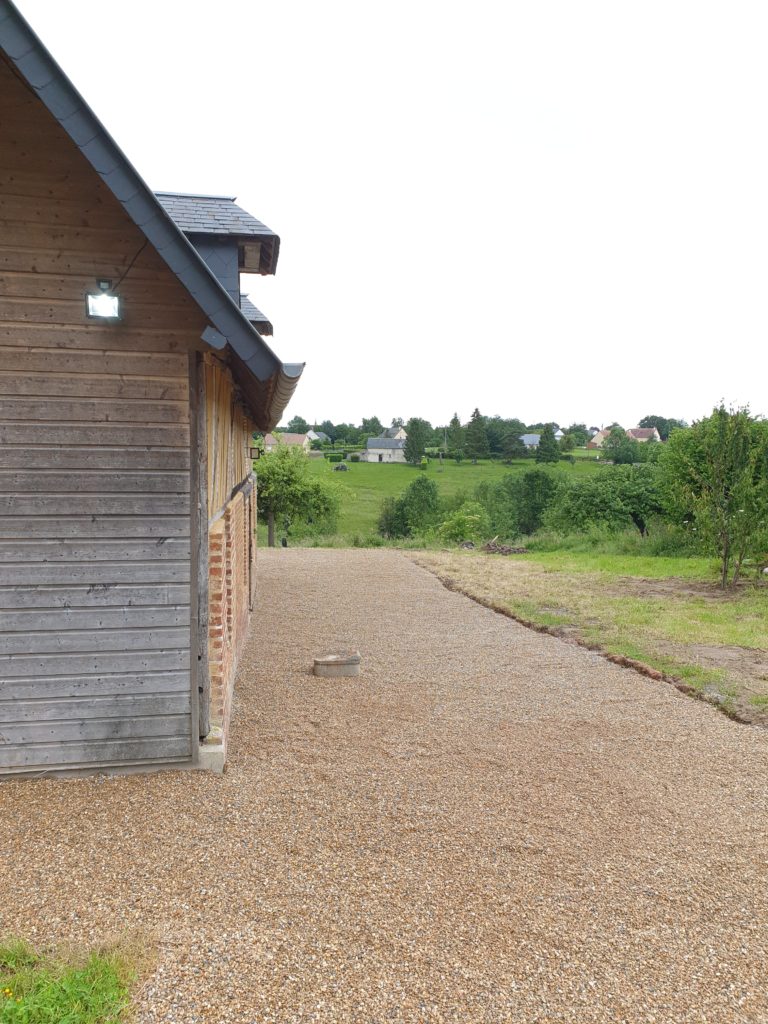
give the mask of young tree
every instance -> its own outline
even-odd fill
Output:
[[[485,420],[477,408],[473,412],[469,423],[466,428],[465,440],[466,453],[475,464],[480,458],[488,458],[490,450]]]
[[[565,433],[559,441],[559,448],[562,453],[568,453],[573,451],[576,446],[575,438],[569,433]]]
[[[557,441],[554,434],[554,430],[552,424],[546,424],[542,429],[540,435],[539,444],[536,451],[535,459],[537,463],[553,463],[559,461],[560,451]]]
[[[294,520],[325,521],[328,526],[332,526],[338,513],[339,503],[338,493],[333,486],[319,479],[312,478],[309,473],[309,458],[299,446],[279,445],[271,452],[265,455],[258,461],[257,482],[258,508],[261,515],[266,515],[268,527],[268,546],[275,547],[275,523],[279,520],[287,531]]]
[[[431,425],[424,419],[415,417],[408,420],[405,428],[407,436],[405,443],[404,450],[406,461],[413,465],[420,465],[432,430]]]
[[[285,428],[288,432],[304,434],[309,430],[309,424],[305,419],[299,416],[294,416],[288,423],[287,427]]]
[[[759,553],[768,542],[768,422],[751,417],[747,408],[727,410],[722,404],[709,417],[693,424],[691,428],[672,432],[660,458],[663,486],[668,507],[678,519],[694,523],[699,536],[717,552],[721,565],[721,584],[723,588],[738,581],[744,559],[749,555]]]
[[[454,413],[449,425],[447,433],[447,445],[449,454],[460,461],[465,447],[465,430],[460,421],[457,413]]]

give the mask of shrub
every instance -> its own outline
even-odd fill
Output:
[[[379,532],[384,536],[392,538],[403,538],[422,533],[437,523],[440,507],[437,484],[426,476],[420,476],[413,481],[399,498],[386,498],[382,505],[378,523]]]
[[[618,465],[585,479],[562,486],[544,517],[547,526],[565,532],[587,532],[597,527],[615,532],[632,525],[645,537],[650,520],[661,513],[662,509],[655,467],[647,465]]]
[[[333,463],[338,463],[343,461],[344,457],[344,453],[331,453],[327,455],[328,462]]]
[[[355,463],[361,462],[360,461],[360,457],[359,453],[352,453],[349,457],[350,462]]]
[[[448,516],[438,528],[438,535],[443,541],[451,543],[460,543],[464,541],[479,541],[488,536],[490,527],[488,514],[481,504],[475,501],[471,501],[464,504]]]

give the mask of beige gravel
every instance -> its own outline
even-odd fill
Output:
[[[159,942],[158,967],[140,996],[139,1022],[471,1022],[608,1022],[690,1024],[768,1021],[768,920],[766,780],[768,736],[584,650],[533,632],[444,589],[437,579],[395,552],[287,549],[260,553],[260,602],[252,641],[242,662],[229,772],[223,777],[173,772],[151,776],[3,784],[0,788],[0,908],[2,928],[46,942],[81,937],[93,942],[136,927]],[[361,650],[363,665],[358,679],[324,680],[311,676],[312,657],[336,648]]]

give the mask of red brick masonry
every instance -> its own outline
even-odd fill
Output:
[[[234,681],[239,656],[248,631],[251,601],[251,583],[254,569],[256,545],[255,531],[256,519],[256,487],[247,494],[239,491],[226,507],[223,514],[209,529],[209,644],[210,710],[212,730],[221,730],[221,741],[226,742],[231,711]]]

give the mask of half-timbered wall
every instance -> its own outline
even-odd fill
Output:
[[[0,60],[0,773],[46,769],[190,761],[195,755],[197,724],[196,680],[190,676],[194,596],[191,587],[194,514],[191,502],[189,354],[205,326],[201,314],[75,147],[35,98]],[[119,288],[125,312],[120,323],[87,320],[84,297],[99,277],[116,281],[128,271]]]

